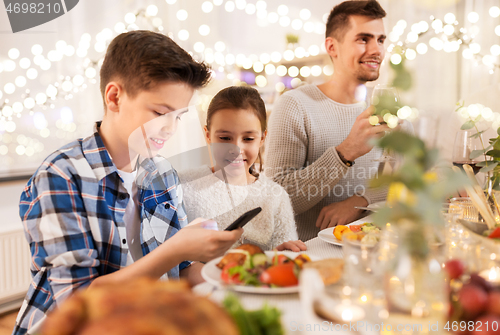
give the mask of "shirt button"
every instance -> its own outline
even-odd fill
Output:
[[[129,194],[124,193],[120,193],[118,197],[119,197],[120,200],[124,200],[127,199],[128,195]]]
[[[165,204],[165,209],[169,209],[170,208],[170,204],[168,203]]]
[[[122,239],[122,243],[125,244],[126,244],[126,239]]]

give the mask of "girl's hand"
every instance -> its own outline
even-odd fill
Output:
[[[288,241],[276,247],[276,248],[278,251],[289,250],[295,252],[303,251],[307,250],[307,247],[304,242],[300,241],[301,240],[297,240],[295,241]]]

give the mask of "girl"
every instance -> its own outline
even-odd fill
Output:
[[[260,150],[267,134],[266,114],[265,105],[257,90],[247,87],[229,87],[220,91],[212,100],[208,108],[206,124],[204,128],[206,139],[213,157],[213,167],[204,166],[178,173],[183,187],[185,208],[187,209],[188,221],[192,218],[200,217],[211,218],[216,221],[219,230],[223,230],[242,214],[256,207],[262,207],[262,212],[245,226],[242,239],[235,246],[245,242],[255,244],[266,250],[276,249],[281,250],[288,249],[294,251],[307,250],[303,241],[297,241],[297,235],[293,212],[288,194],[282,187],[258,172],[255,166],[258,157],[260,164],[260,170],[262,170],[262,160]]]

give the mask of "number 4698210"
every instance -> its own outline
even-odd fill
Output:
[[[7,13],[33,13],[58,13],[61,11],[61,7],[60,3],[47,4],[41,3],[9,3],[6,9]]]
[[[463,331],[489,331],[491,330],[496,332],[499,330],[500,326],[499,322],[495,321],[489,322],[487,321],[483,323],[482,321],[451,321],[453,322],[448,321],[445,326],[444,329],[448,331],[454,331],[452,332]]]

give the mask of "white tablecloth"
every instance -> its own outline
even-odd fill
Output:
[[[298,329],[305,325],[302,319],[301,307],[298,294],[266,295],[242,293],[234,292],[239,298],[245,308],[250,309],[260,309],[266,300],[270,305],[278,307],[282,312],[282,322],[286,334],[306,334]],[[304,252],[314,258],[320,259],[331,258],[342,258],[343,256],[341,247],[333,245],[323,241],[318,238],[315,238],[306,242],[308,250]],[[219,303],[224,299],[228,291],[224,289],[216,287],[208,283],[204,283],[194,287],[193,291],[198,294],[203,295],[210,295],[210,299]]]

